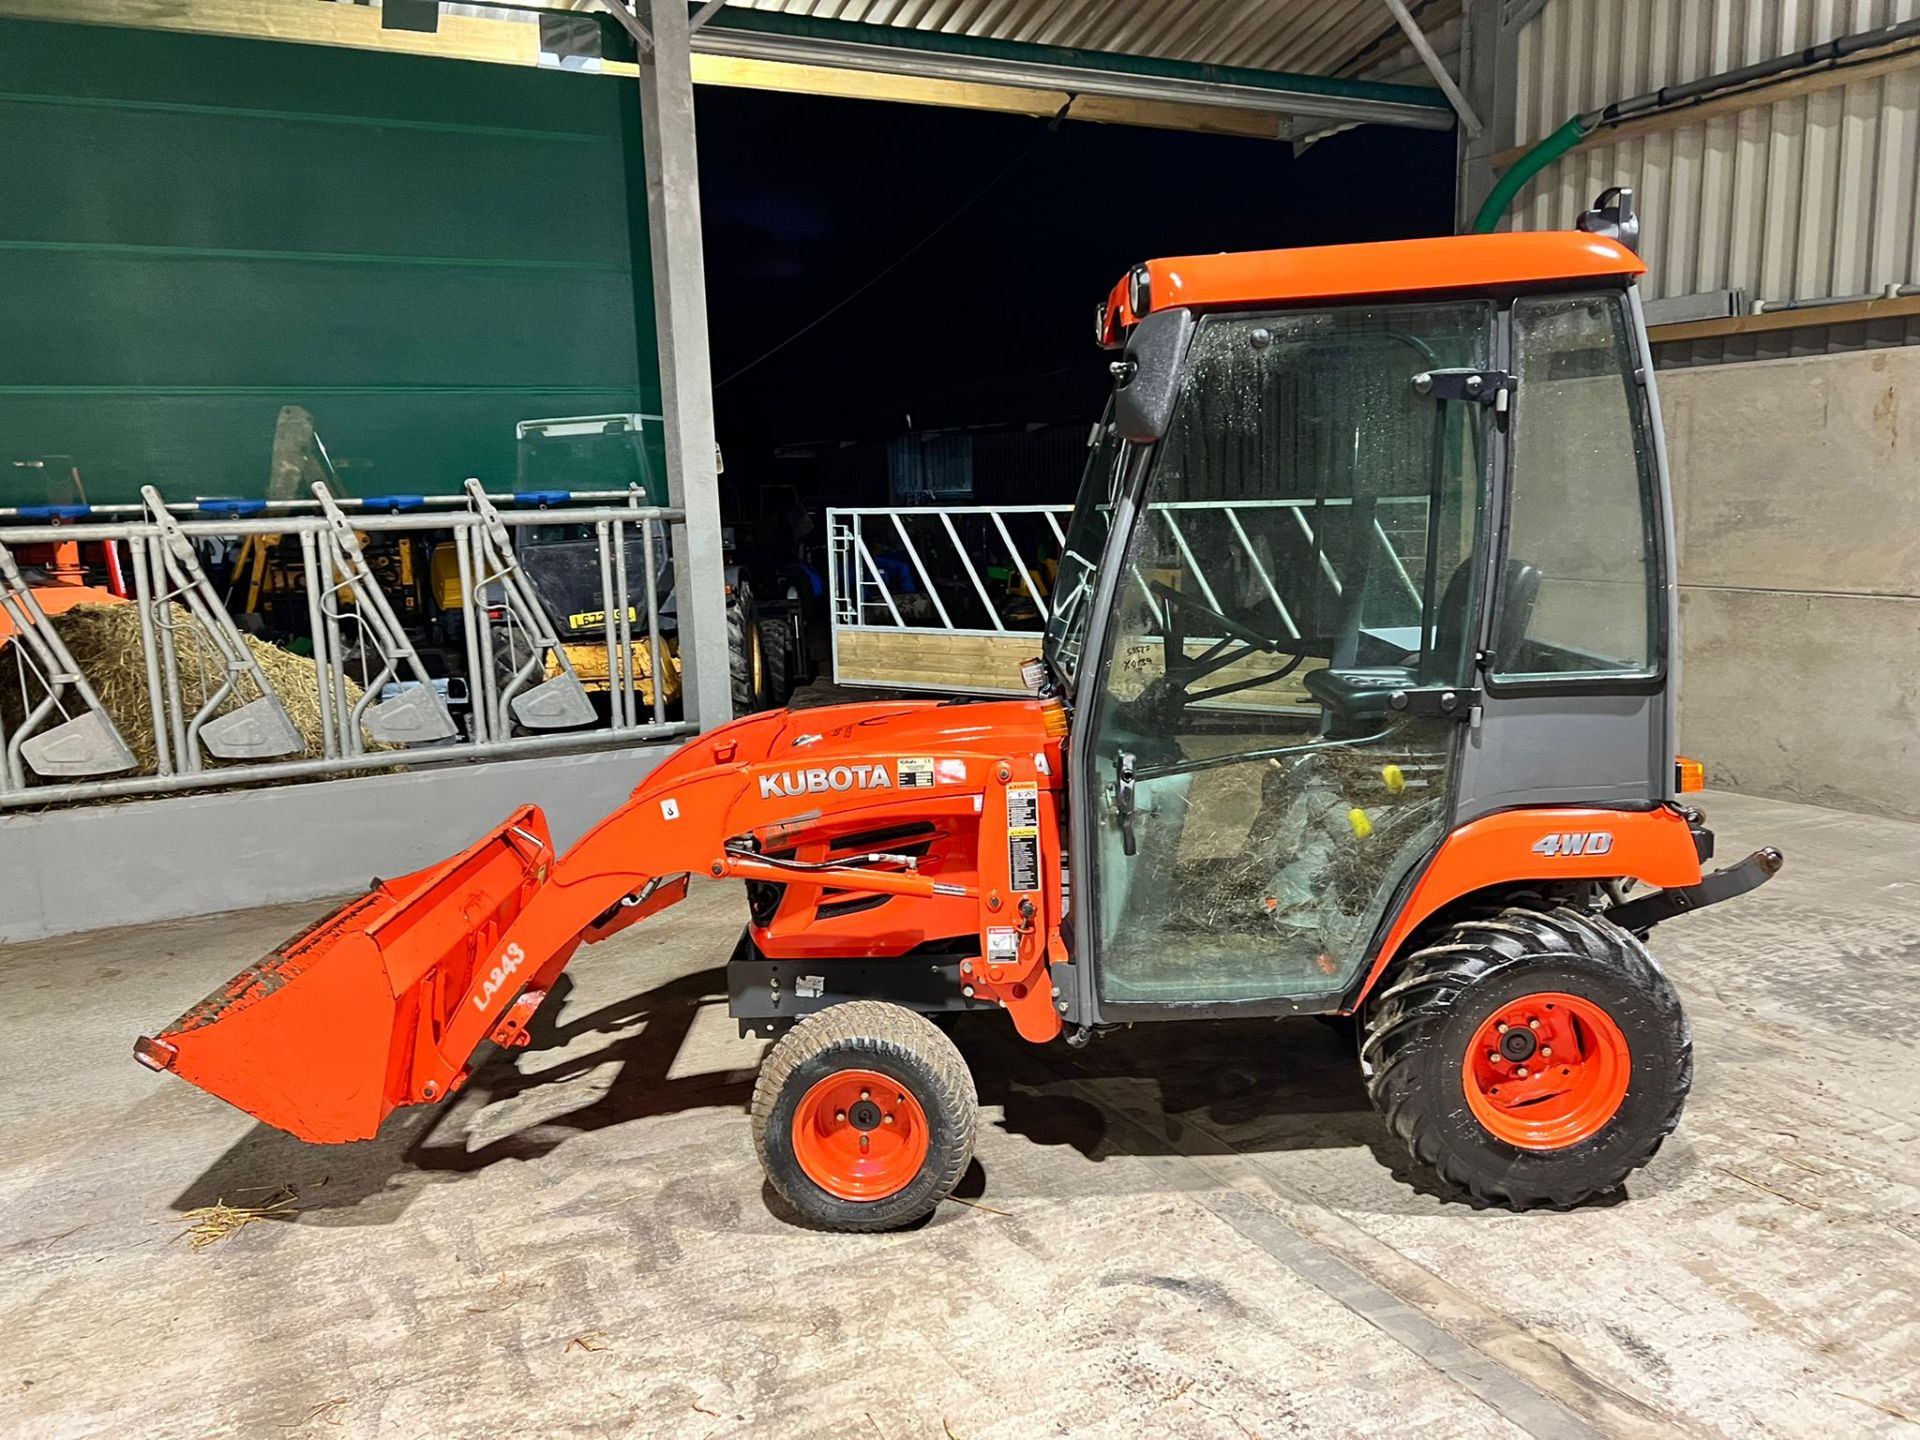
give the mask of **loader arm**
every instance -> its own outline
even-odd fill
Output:
[[[395,1107],[443,1100],[464,1084],[483,1041],[510,1047],[527,1043],[527,1024],[581,945],[605,939],[684,898],[692,874],[898,896],[927,905],[930,933],[979,932],[976,997],[1005,1006],[1024,1036],[1049,1039],[1061,1026],[1043,971],[1060,938],[1057,848],[1053,780],[1060,772],[1058,739],[969,728],[941,754],[923,728],[911,731],[912,754],[888,748],[886,724],[841,727],[852,750],[796,753],[789,715],[776,711],[740,720],[684,745],[565,854],[555,854],[542,811],[527,805],[458,857],[374,887],[279,947],[134,1050],[143,1063],[178,1075],[270,1124],[313,1142],[370,1138]],[[916,858],[876,849],[823,862],[789,859],[796,841],[825,826],[875,830],[932,817],[977,828],[975,870],[924,874]]]

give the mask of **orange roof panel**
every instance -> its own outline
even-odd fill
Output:
[[[1179,257],[1147,261],[1149,309],[1234,307],[1451,290],[1480,290],[1545,283],[1628,278],[1645,272],[1641,259],[1615,241],[1582,231],[1480,234],[1397,241]],[[1123,277],[1109,298],[1105,325],[1109,344],[1138,319],[1128,301],[1128,277]]]

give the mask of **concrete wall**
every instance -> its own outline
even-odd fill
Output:
[[[1659,372],[1676,499],[1683,636],[1681,739],[1684,752],[1707,762],[1711,783],[1735,790],[1909,819],[1920,819],[1920,434],[1920,348],[1898,348]]]
[[[505,819],[516,806],[534,800],[545,810],[556,846],[564,848],[618,804],[673,747],[657,745],[226,793],[173,797],[0,817],[0,942],[15,942],[98,927],[133,924],[359,891],[374,877],[402,874],[458,852]]]

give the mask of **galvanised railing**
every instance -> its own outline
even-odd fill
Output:
[[[558,751],[603,748],[690,733],[697,727],[669,714],[677,661],[659,620],[670,529],[683,512],[645,504],[640,491],[490,496],[472,479],[459,496],[345,500],[316,482],[309,500],[168,502],[148,486],[140,506],[34,506],[0,509],[0,613],[13,633],[0,647],[0,685],[12,692],[0,709],[0,808],[53,805]],[[42,604],[60,588],[32,583],[19,551],[101,546],[137,620],[138,666],[124,656],[115,668],[134,675],[135,698],[110,707]],[[531,526],[589,527],[598,547],[595,604],[606,671],[591,678],[606,700],[597,706],[573,661],[583,641],[563,636],[519,559]],[[208,570],[210,552],[248,546],[273,547],[278,578],[297,618],[282,639],[312,670],[295,700],[307,725],[296,724],[288,704]],[[404,625],[370,553],[395,540],[415,547],[416,561],[450,545],[459,580],[459,604],[440,617],[454,674],[430,675],[415,626]],[[269,651],[282,688],[293,689],[286,661]]]

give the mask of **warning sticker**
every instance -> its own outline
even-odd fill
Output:
[[[1019,954],[1019,931],[1013,927],[990,927],[987,932],[987,949],[986,958],[989,964],[1002,964],[1017,961]]]
[[[1010,889],[1017,891],[1036,891],[1039,887],[1039,865],[1037,836],[1031,835],[1024,837],[1009,837]]]
[[[902,757],[897,762],[898,788],[905,789],[931,788],[934,783],[934,765],[931,757]]]
[[[963,759],[945,758],[936,761],[936,778],[940,784],[964,784],[967,779],[966,765]]]
[[[1038,785],[1030,782],[1008,786],[1006,799],[1010,889],[1017,891],[1033,891],[1039,889],[1038,818]]]
[[[1009,834],[1025,832],[1037,836],[1038,818],[1038,787],[1035,782],[1010,784],[1007,790],[1007,821]]]

